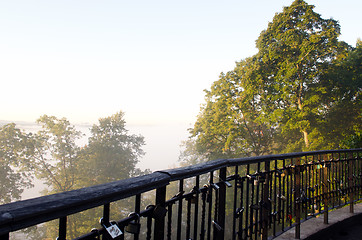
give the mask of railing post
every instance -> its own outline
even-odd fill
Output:
[[[218,229],[214,230],[215,235],[214,239],[217,240],[224,240],[225,228],[225,210],[226,192],[226,188],[225,184],[219,184],[218,197],[218,211],[217,220],[216,218],[217,224],[222,228]],[[226,167],[220,169],[219,174],[219,179],[222,180],[226,180]]]
[[[263,185],[263,194],[262,199],[263,197],[263,202],[265,203],[269,202],[269,189],[270,173],[269,175],[270,169],[270,163],[271,162],[267,161],[265,163],[265,181]],[[269,210],[265,207],[263,207],[262,210],[262,217],[261,222],[262,220],[261,231],[261,239],[263,240],[267,240],[268,238],[268,212]]]
[[[326,163],[328,159],[328,155],[324,155],[323,175],[322,181],[323,188],[323,196],[324,214],[324,224],[328,224],[328,207],[329,209],[328,202],[329,195],[328,188],[328,169],[326,165],[328,163]]]
[[[177,240],[181,240],[182,217],[182,201],[183,203],[182,197],[178,202],[178,208],[177,225]],[[183,188],[184,180],[182,179],[180,180],[179,181],[179,193],[183,193],[184,192]]]
[[[163,240],[164,238],[165,218],[166,215],[163,216],[155,217],[154,232],[154,240]],[[164,186],[157,189],[156,190],[156,209],[159,205],[159,207],[164,208],[165,207],[166,191],[166,186]]]
[[[295,233],[295,237],[296,239],[300,239],[300,219],[301,215],[300,211],[301,207],[301,190],[300,167],[300,157],[298,157],[296,158],[295,167],[295,194],[294,198],[295,206],[296,227]]]
[[[349,190],[350,208],[350,213],[354,213],[354,186],[353,181],[354,183],[353,174],[353,153],[350,153],[349,156],[349,160],[348,158],[349,164]]]
[[[7,233],[3,235],[0,235],[0,240],[9,240],[9,233]]]
[[[67,221],[67,217],[65,216],[66,217],[61,217],[59,220],[59,234],[57,240],[66,240],[66,233]]]

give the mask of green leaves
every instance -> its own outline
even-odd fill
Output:
[[[210,91],[206,91],[206,103],[202,109],[193,129],[189,131],[195,139],[197,151],[209,159],[225,157],[236,157],[262,154],[269,152],[271,143],[269,140],[273,131],[258,119],[261,113],[259,89],[257,85],[252,83],[253,81],[249,75],[254,75],[252,70],[255,66],[252,61],[254,59],[248,59],[240,62],[234,70],[220,75],[220,79],[213,84]]]
[[[139,135],[130,135],[125,127],[125,121],[123,118],[123,112],[119,112],[109,117],[99,119],[99,123],[91,128],[91,137],[89,138],[88,145],[81,150],[80,158],[81,178],[82,184],[87,186],[114,181],[131,177],[142,172],[135,167],[143,153],[142,147],[145,143],[143,137]]]
[[[193,129],[190,130],[191,137],[200,156],[210,159],[226,157],[237,157],[251,155],[259,155],[265,153],[299,151],[340,147],[340,140],[360,131],[361,121],[361,44],[353,51],[348,44],[338,41],[340,30],[338,22],[332,19],[324,19],[317,13],[313,11],[314,7],[301,0],[295,0],[289,7],[285,7],[281,13],[277,13],[269,24],[266,30],[262,31],[256,42],[258,53],[251,57],[238,62],[234,70],[220,76],[206,93],[206,102],[201,110]]]
[[[33,150],[33,146],[30,139],[32,134],[27,134],[17,128],[13,122],[0,128],[0,197],[0,204],[7,203],[15,200],[19,200],[24,189],[32,187],[32,177],[30,173],[26,171],[31,165],[30,163]]]
[[[75,143],[82,135],[67,119],[44,115],[37,120],[40,130],[36,133],[26,133],[16,127],[14,123],[8,124],[0,128],[0,204],[7,203],[15,200],[19,200],[24,189],[31,187],[34,174],[48,186],[44,194],[67,191],[92,185],[104,183],[147,173],[148,170],[142,171],[135,167],[143,153],[142,147],[145,141],[141,135],[130,135],[125,127],[124,114],[120,112],[109,117],[100,119],[98,124],[93,126],[91,130],[91,136],[86,146],[81,148]],[[71,216],[68,220],[68,236],[74,239],[79,233],[77,221],[82,223],[86,229],[90,229],[90,225],[97,221],[95,212],[87,212],[75,216]],[[56,232],[52,230],[52,222],[46,225],[47,237],[55,238]],[[117,203],[116,206],[123,210],[127,208],[131,211],[131,205]]]

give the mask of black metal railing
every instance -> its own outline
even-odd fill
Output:
[[[70,215],[100,206],[104,207],[100,226],[75,239],[152,239],[158,240],[163,239],[264,239],[277,236],[292,227],[296,228],[296,239],[301,235],[300,223],[319,214],[324,214],[324,222],[328,224],[328,211],[349,204],[351,213],[353,210],[353,203],[361,199],[362,173],[361,149],[339,150],[305,152],[234,159],[216,160],[192,166],[156,172],[151,174],[81,189],[3,205],[0,206],[0,239],[10,239],[10,233],[22,229],[59,218],[58,231],[58,240],[66,239]],[[126,199],[133,199],[131,214],[114,222],[110,221],[111,205]],[[142,210],[144,202],[151,201],[153,202]],[[155,191],[154,200],[150,200],[149,193]]]

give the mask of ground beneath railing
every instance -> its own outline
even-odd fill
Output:
[[[323,214],[317,217],[304,222],[301,225],[301,232],[300,239],[311,240],[317,239],[320,240],[362,240],[362,203],[354,205],[354,214],[350,213],[350,207],[348,206],[329,212],[329,224],[324,224]],[[295,228],[292,229],[284,233],[276,238],[274,239],[280,240],[295,239]]]

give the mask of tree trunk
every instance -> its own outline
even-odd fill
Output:
[[[298,96],[297,100],[298,108],[300,111],[303,111],[302,98],[301,100],[302,96],[302,84],[300,84],[299,87]],[[307,149],[309,148],[308,133],[304,128],[302,131],[304,139],[305,145]]]
[[[302,131],[304,136],[304,140],[306,148],[309,148],[308,133],[306,130],[304,130]]]

